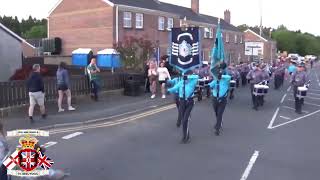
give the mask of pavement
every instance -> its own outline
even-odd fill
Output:
[[[153,108],[116,117],[108,121],[98,122],[87,125],[76,126],[50,130],[50,137],[40,138],[40,143],[47,147],[46,155],[55,161],[54,168],[63,169],[72,175],[67,179],[82,180],[92,179],[99,180],[139,180],[143,179],[154,180],[210,180],[214,179],[233,180],[318,180],[320,175],[319,166],[320,158],[319,154],[320,144],[317,139],[320,135],[319,129],[320,125],[320,67],[318,66],[310,71],[311,86],[303,108],[304,114],[296,115],[292,109],[294,106],[292,90],[287,82],[280,90],[270,89],[269,93],[265,98],[265,105],[257,111],[252,109],[249,87],[241,87],[236,90],[234,100],[229,101],[223,118],[223,130],[221,136],[215,136],[213,129],[215,119],[210,99],[205,99],[196,103],[192,112],[190,125],[191,139],[191,144],[180,144],[182,130],[175,127],[177,111],[170,98],[167,99],[168,103]],[[66,113],[58,116],[68,121],[75,116],[89,121],[93,118],[104,118],[109,117],[98,109],[97,114],[88,110],[79,117],[75,111],[73,115]],[[154,104],[159,101],[140,96],[145,99],[145,103]],[[16,139],[9,139],[13,147],[17,143]],[[128,104],[128,106],[138,109],[138,105]]]
[[[170,96],[166,99],[157,98],[153,100],[150,100],[150,94],[142,94],[139,96],[123,96],[123,90],[116,90],[107,92],[101,93],[98,102],[92,101],[89,96],[83,96],[77,99],[73,102],[73,106],[77,109],[74,111],[67,111],[67,106],[65,108],[66,112],[58,113],[58,108],[56,102],[50,102],[46,104],[46,106],[48,117],[44,120],[40,116],[39,108],[35,108],[34,118],[35,122],[31,124],[28,117],[28,106],[21,107],[13,110],[8,117],[2,119],[5,129],[5,130],[22,129],[28,129],[33,128],[48,130],[70,127],[108,121],[121,116],[145,111],[149,109],[155,108],[172,103],[173,101]],[[66,103],[63,104],[66,106]]]

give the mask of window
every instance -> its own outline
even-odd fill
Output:
[[[226,33],[226,42],[229,42],[229,33]]]
[[[237,42],[237,35],[235,33],[234,40],[235,45]]]
[[[158,30],[164,30],[165,28],[165,18],[163,17],[159,17],[158,20]]]
[[[213,28],[209,28],[209,37],[212,38],[213,38]]]
[[[132,13],[130,12],[124,12],[123,21],[123,27],[127,28],[131,28],[132,26]]]
[[[204,38],[209,38],[210,36],[210,32],[209,28],[204,28]]]
[[[136,13],[136,29],[142,29],[143,27],[143,16],[144,18],[143,14],[139,13]]]
[[[243,36],[241,34],[240,39],[240,43],[243,43]]]
[[[168,30],[171,30],[172,29],[174,25],[174,21],[173,18],[168,18],[167,26]]]

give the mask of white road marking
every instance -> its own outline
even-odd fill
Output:
[[[54,130],[50,131],[50,134],[56,134],[68,132],[79,131],[88,129],[92,129],[106,127],[114,126],[130,122],[135,121],[144,117],[145,117],[156,114],[160,112],[161,112],[175,108],[176,108],[176,104],[172,104],[161,108],[136,115],[120,119],[115,121],[107,122],[99,124],[86,125],[79,127],[75,127],[62,129]]]
[[[318,74],[315,72],[314,72],[316,76],[319,87],[320,86],[320,82]]]
[[[280,108],[278,107],[275,112],[272,118],[272,119],[269,124],[268,129],[272,129],[273,124],[279,112]]]
[[[82,132],[77,132],[70,134],[63,137],[61,138],[66,140],[68,139],[71,139],[72,138],[80,135],[84,133]]]
[[[285,99],[285,97],[288,95],[286,94],[285,93],[281,100],[281,103],[283,103]]]
[[[287,106],[282,106],[283,108],[290,109],[295,111],[295,108],[294,108]],[[302,112],[306,113],[310,113],[307,111],[302,111]]]
[[[288,93],[291,89],[291,86],[289,86],[287,90]]]
[[[305,98],[316,100],[320,100],[320,98],[307,96]]]
[[[307,92],[308,95],[311,95],[320,96],[320,94],[316,93]]]
[[[256,161],[259,155],[259,151],[255,151],[250,160],[248,165],[243,174],[240,180],[246,180],[248,177],[252,168]]]
[[[287,120],[291,120],[291,118],[283,116],[279,116],[279,117]]]
[[[309,94],[309,91],[313,92],[311,91],[320,92],[320,90],[314,89],[310,89],[309,87],[308,92]]]
[[[313,115],[320,112],[320,110],[319,110],[317,111],[316,111],[312,113],[306,115],[295,119],[281,124],[277,125],[273,127],[270,128],[272,129],[277,128],[283,126],[294,122],[302,119]]]
[[[42,147],[47,148],[56,144],[58,143],[56,142],[48,142],[40,146]]]
[[[316,106],[320,107],[320,105],[319,104],[315,104],[307,102],[304,102],[304,104]],[[287,99],[290,101],[296,101],[292,99],[291,99]]]

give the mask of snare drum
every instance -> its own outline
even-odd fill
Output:
[[[265,94],[264,91],[265,93],[265,85],[255,84],[254,87],[253,94],[256,96],[261,96]]]
[[[303,87],[298,87],[297,90],[297,97],[301,99],[307,96],[307,92],[308,88],[307,89],[304,85]]]
[[[230,83],[230,88],[233,89],[236,87],[236,81],[235,80],[231,80]]]
[[[268,92],[269,87],[266,85],[264,85],[264,94],[267,94]]]

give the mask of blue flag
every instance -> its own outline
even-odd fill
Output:
[[[211,65],[210,69],[214,77],[217,78],[219,70],[219,66],[221,62],[224,62],[225,58],[224,46],[223,37],[220,25],[220,18],[219,21],[216,33],[216,37],[215,44],[212,50]]]

